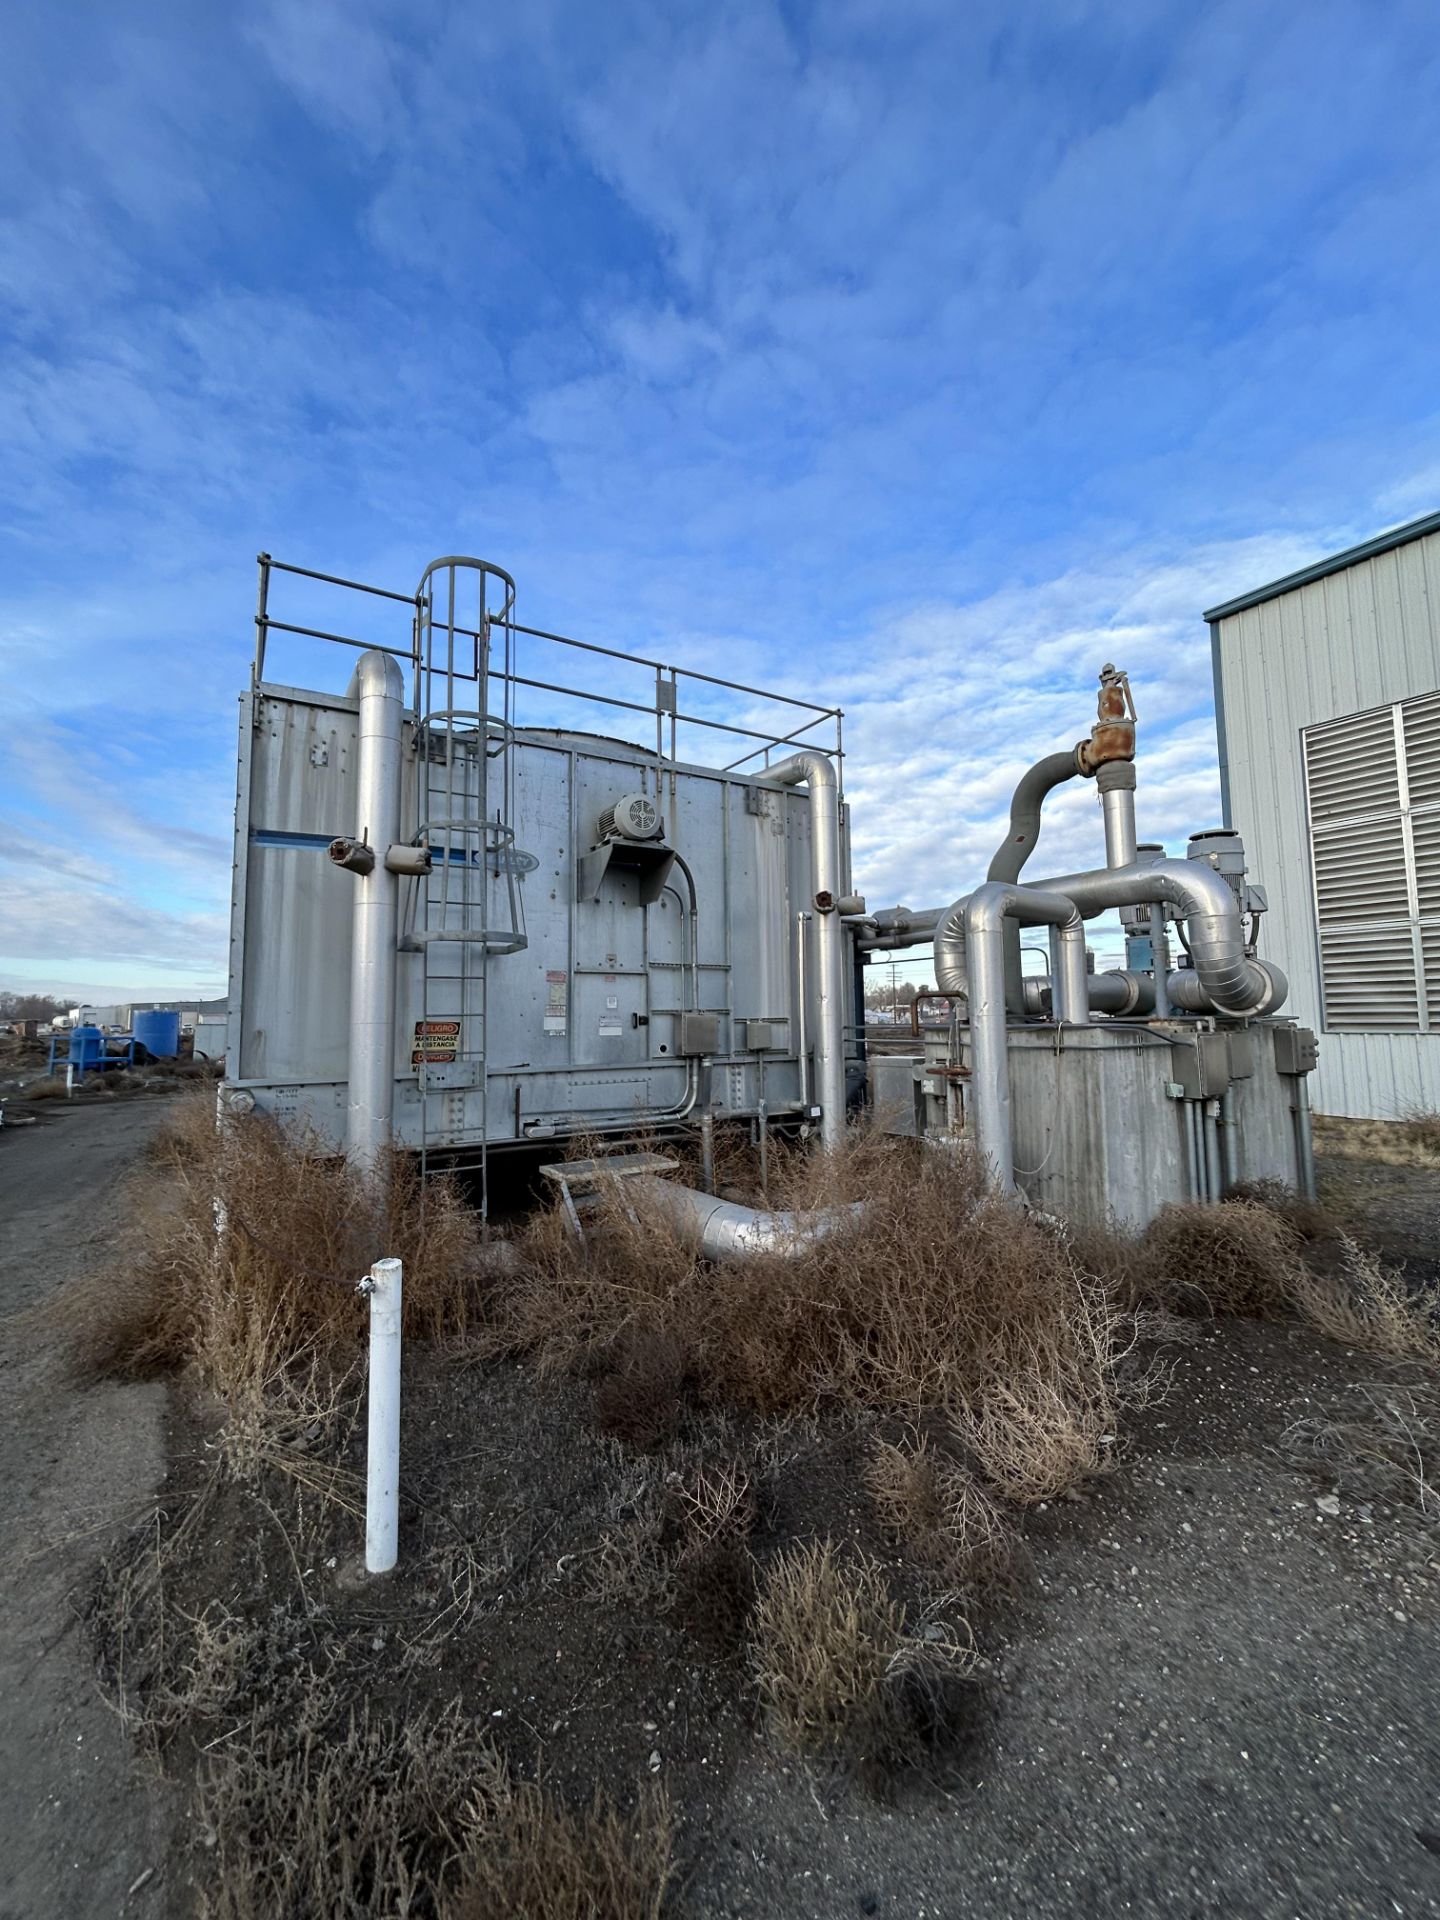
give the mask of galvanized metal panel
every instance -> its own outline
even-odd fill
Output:
[[[1440,1107],[1440,1033],[1336,1032],[1323,1030],[1301,729],[1440,690],[1440,531],[1432,531],[1229,614],[1221,610],[1214,631],[1223,701],[1231,820],[1244,836],[1252,875],[1267,887],[1270,904],[1261,947],[1281,962],[1292,984],[1288,1011],[1321,1031],[1321,1056],[1312,1091],[1317,1111],[1391,1118],[1416,1105]]]
[[[428,957],[402,945],[397,975],[396,1135],[404,1144],[506,1144],[534,1129],[640,1124],[693,1098],[701,1069],[680,1054],[680,1014],[712,1012],[720,1032],[712,1100],[720,1111],[754,1113],[763,1090],[771,1114],[799,1100],[800,987],[794,968],[795,913],[810,906],[809,795],[711,769],[656,764],[652,751],[581,734],[521,734],[514,747],[514,843],[537,862],[520,883],[528,943],[521,951],[490,956],[482,971],[479,949],[458,941],[439,942]],[[323,841],[353,831],[355,703],[342,697],[265,687],[242,718],[232,999],[232,1084],[249,1087],[261,1105],[306,1116],[333,1133],[341,1123],[347,1056],[353,878],[326,859]],[[628,792],[656,795],[669,839],[695,876],[698,991],[692,957],[688,886],[678,865],[655,904],[640,906],[635,872],[611,866],[595,899],[578,900],[578,860],[594,843],[601,814]],[[414,1061],[432,1045],[416,1023],[461,1021],[467,1044],[487,1058],[483,1075],[446,1059]],[[447,786],[429,761],[418,766],[409,724],[404,732],[404,818],[415,818],[414,783]],[[778,1021],[783,1044],[762,1062],[745,1048],[744,1020]],[[504,880],[489,878],[486,923],[500,924]],[[414,922],[415,880],[401,884],[401,930]]]

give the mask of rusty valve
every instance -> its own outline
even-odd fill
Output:
[[[1134,760],[1136,746],[1136,715],[1127,674],[1107,662],[1100,670],[1096,720],[1089,739],[1076,744],[1076,764],[1083,775],[1094,776],[1100,766],[1112,762]]]

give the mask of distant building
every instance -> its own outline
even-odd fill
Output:
[[[1262,947],[1281,957],[1292,984],[1288,1009],[1322,1036],[1313,1102],[1324,1113],[1390,1119],[1418,1107],[1440,1109],[1440,519],[1437,512],[1209,610],[1225,821],[1243,835],[1253,874],[1267,889],[1270,911],[1262,923]]]

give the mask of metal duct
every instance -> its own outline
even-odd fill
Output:
[[[845,1125],[845,1025],[843,947],[844,930],[838,909],[843,890],[841,863],[838,779],[832,762],[822,754],[804,750],[765,770],[765,779],[785,786],[808,785],[811,798],[810,835],[816,959],[815,1092],[821,1111],[821,1141],[826,1150],[840,1145]]]
[[[1008,919],[1024,925],[1046,924],[1059,928],[1058,1019],[1073,1025],[1088,1024],[1086,960],[1083,922],[1074,902],[1058,893],[990,882],[950,908],[936,935],[936,955],[953,956],[955,922],[963,924],[969,987],[971,1052],[971,1094],[976,1144],[982,1159],[992,1167],[1002,1192],[1014,1192],[1005,988],[1005,932]]]
[[[806,1214],[791,1210],[766,1211],[749,1208],[663,1179],[643,1177],[634,1183],[639,1194],[674,1224],[688,1245],[707,1259],[727,1264],[761,1255],[796,1257],[808,1251],[816,1242],[852,1224],[863,1209],[863,1201]]]
[[[391,1143],[393,1122],[398,878],[378,859],[368,871],[356,870],[350,999],[347,1152],[354,1167],[371,1174]],[[359,657],[350,685],[350,695],[358,698],[356,802],[357,838],[373,849],[388,849],[400,839],[401,739],[404,689],[400,669],[392,656],[373,650]]]

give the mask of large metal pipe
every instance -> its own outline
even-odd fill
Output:
[[[395,659],[373,650],[359,657],[349,690],[358,700],[356,781],[357,837],[377,854],[371,870],[355,872],[349,1036],[349,1079],[347,1117],[347,1150],[351,1164],[366,1174],[373,1173],[392,1140],[394,1085],[398,877],[386,866],[385,855],[400,837],[403,680]]]
[[[1121,1016],[1149,1013],[1154,1003],[1154,983],[1148,973],[1132,970],[1112,970],[1101,974],[1087,975],[1087,997],[1090,1011]],[[1052,983],[1050,975],[1031,975],[1025,976],[1025,1012],[1033,1016],[1046,1017],[1050,1015],[1053,1005]]]
[[[1022,775],[1012,794],[1008,834],[992,858],[987,873],[987,881],[1016,883],[1039,838],[1044,798],[1055,788],[1081,773],[1079,750],[1074,748],[1045,756]],[[1019,926],[1010,926],[1005,933],[1005,988],[1007,1008],[1012,1015],[1021,1016],[1025,1010]]]
[[[845,1125],[845,1023],[843,941],[845,936],[838,905],[845,891],[842,878],[838,780],[833,763],[825,755],[804,750],[765,770],[765,778],[786,786],[805,785],[809,787],[812,900],[815,916],[815,960],[816,990],[814,1048],[816,1098],[821,1108],[821,1144],[828,1150],[841,1144]]]
[[[1199,861],[1168,859],[1146,866],[1095,870],[1049,878],[1039,884],[1043,890],[1067,895],[1085,918],[1122,905],[1144,904],[1158,899],[1170,902],[1185,925],[1196,978],[1217,1012],[1235,1015],[1262,1011],[1270,1006],[1276,985],[1269,965],[1247,957],[1239,902],[1224,878]]]
[[[1225,1012],[1207,991],[1195,969],[1178,969],[1165,976],[1166,993],[1170,1007],[1187,1012],[1212,1013]],[[1269,984],[1268,992],[1246,1011],[1253,1016],[1274,1013],[1284,1004],[1288,994],[1288,979],[1280,967],[1272,961],[1256,960],[1250,963],[1267,977]]]
[[[1059,894],[1003,883],[988,883],[952,907],[936,934],[937,967],[941,951],[953,952],[953,925],[963,923],[970,1010],[971,1062],[970,1088],[977,1148],[1004,1193],[1015,1191],[1005,991],[1005,931],[1008,920],[1023,925],[1051,924],[1060,930],[1060,967],[1057,982],[1057,1018],[1064,1024],[1089,1024],[1083,921],[1072,901]]]
[[[1111,761],[1102,765],[1095,774],[1102,807],[1107,867],[1114,869],[1134,865],[1137,854],[1135,805],[1136,773],[1133,761]]]
[[[793,1210],[758,1211],[667,1180],[643,1176],[634,1182],[636,1194],[673,1224],[687,1244],[705,1258],[719,1262],[733,1262],[764,1254],[793,1258],[806,1252],[817,1242],[852,1224],[863,1208],[862,1202],[804,1213]]]

